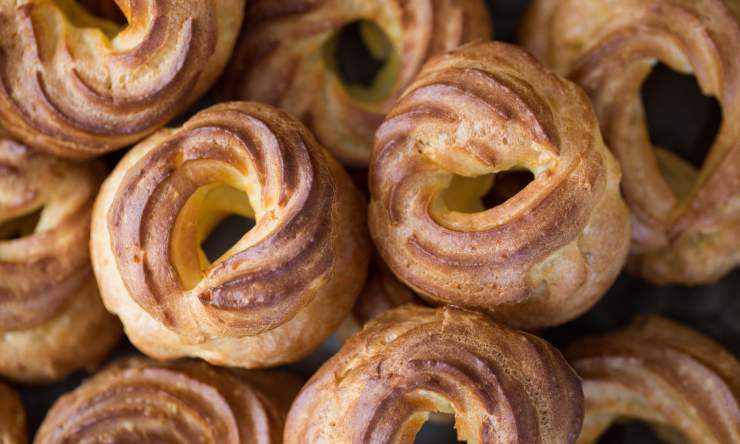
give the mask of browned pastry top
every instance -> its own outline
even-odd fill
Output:
[[[483,0],[391,0],[357,1],[335,0],[248,1],[245,26],[226,74],[223,89],[227,96],[235,99],[254,100],[279,106],[305,122],[327,148],[344,164],[366,165],[370,155],[373,135],[383,116],[430,56],[449,50],[474,39],[489,39],[491,33],[488,13]],[[371,86],[345,85],[339,73],[336,51],[340,32],[346,25],[364,21],[360,31],[374,57],[387,59]]]
[[[585,88],[593,100],[607,144],[621,163],[624,171],[623,192],[633,214],[633,269],[653,282],[697,284],[714,281],[740,262],[740,125],[740,28],[740,3],[736,0],[586,0],[537,0],[528,14],[522,34],[525,46],[561,74],[569,76]],[[722,106],[723,123],[700,171],[668,150],[651,145],[640,94],[642,84],[658,60],[677,71],[694,74],[704,94],[716,97]]]
[[[241,23],[244,0],[162,0],[115,0],[129,23],[123,28],[90,15],[72,0],[40,1],[34,0],[0,1],[0,121],[15,137],[34,147],[67,157],[88,158],[135,142],[164,124],[204,92],[219,74],[229,56]]]
[[[662,438],[672,443],[717,444],[728,444],[740,442],[740,363],[727,351],[710,339],[695,331],[658,316],[646,316],[638,319],[626,329],[614,333],[579,341],[568,348],[565,355],[583,380],[586,408],[584,424],[579,444],[597,443],[599,436],[618,420],[639,420],[651,423]]]
[[[347,264],[338,264],[337,241],[355,256],[349,262],[364,262],[365,238],[361,200],[340,168],[318,144],[304,126],[277,109],[256,103],[233,102],[217,105],[199,113],[177,130],[163,130],[141,144],[117,167],[114,178],[104,185],[105,202],[99,202],[108,236],[100,241],[109,243],[116,264],[100,262],[101,268],[111,266],[116,269],[130,296],[149,315],[191,343],[214,337],[240,337],[260,334],[287,322],[325,290],[322,286]],[[228,212],[242,213],[256,219],[256,225],[232,248],[212,264],[199,253],[203,232],[199,219],[219,216]],[[222,199],[225,206],[213,208],[209,193],[224,189],[243,191],[250,198],[248,203],[232,200],[229,193]],[[104,299],[111,300],[124,297],[103,286]]]
[[[138,358],[120,361],[85,382],[81,387],[59,399],[48,413],[35,438],[35,444],[73,444],[93,442],[131,443],[271,444],[280,443],[284,420],[291,400],[301,384],[290,375],[277,373],[237,373],[211,367],[202,362],[186,361],[171,363],[158,363]],[[282,394],[277,397],[274,393],[274,387],[280,387]]]
[[[291,408],[285,428],[285,443],[411,443],[431,412],[455,413],[458,440],[479,443],[572,443],[580,430],[583,409],[580,381],[559,352],[540,338],[503,327],[482,315],[453,308],[436,309],[407,305],[387,312],[367,324],[361,332],[349,339],[338,353],[325,363],[304,387]]]
[[[89,238],[91,212],[96,193],[103,176],[103,167],[96,163],[73,163],[41,154],[8,139],[0,139],[0,331],[19,330],[37,326],[55,315],[70,295],[74,294],[92,276],[87,245]]]
[[[23,407],[19,398],[15,392],[4,384],[0,383],[0,444],[26,444],[26,423],[25,414]]]
[[[505,322],[527,329],[561,323],[588,309],[603,293],[620,271],[628,248],[629,230],[627,210],[619,195],[620,168],[603,144],[596,119],[587,97],[578,87],[543,68],[530,56],[514,46],[494,42],[468,45],[429,61],[386,118],[377,133],[370,168],[370,229],[381,255],[398,277],[425,297],[440,302],[487,310]],[[474,212],[462,212],[448,206],[443,194],[461,177],[463,181],[518,168],[533,172],[535,179],[504,204]]]

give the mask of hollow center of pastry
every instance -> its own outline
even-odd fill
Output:
[[[474,177],[466,177],[454,174],[449,185],[440,195],[443,204],[449,210],[468,214],[481,212],[502,204],[517,194],[535,179],[532,171],[523,170],[511,170]]]
[[[615,423],[600,436],[598,442],[600,444],[642,443],[669,444],[690,443],[680,432],[675,429],[664,426],[648,424],[637,421],[621,421]]]
[[[454,443],[465,442],[458,440],[457,433],[455,429],[455,422],[454,415],[449,413],[431,413],[428,420],[424,424],[418,433],[415,438],[415,443],[427,443],[431,442],[438,443]]]
[[[406,401],[415,407],[414,412],[406,418],[400,429],[396,431],[393,442],[403,443],[426,442],[452,443],[461,442],[474,442],[475,426],[472,427],[465,417],[456,417],[455,407],[442,395],[435,392],[421,389],[406,395]]]
[[[110,38],[115,37],[128,23],[127,17],[114,0],[53,0],[56,5],[72,25],[79,28],[96,28],[101,30],[104,34]]]
[[[210,263],[217,261],[221,257],[245,235],[255,224],[254,219],[235,214],[232,214],[227,216],[217,224],[202,242],[201,247]]]
[[[37,229],[43,210],[43,206],[26,214],[0,222],[0,240],[13,240],[22,238],[33,234]]]
[[[644,106],[647,125],[651,142],[654,147],[658,165],[667,183],[678,197],[682,197],[689,193],[697,176],[696,171],[701,168],[719,130],[722,120],[722,109],[716,98],[704,95],[694,76],[680,73],[663,64],[658,64],[642,85],[642,99]]]
[[[359,101],[371,103],[382,102],[390,96],[398,74],[400,64],[398,52],[389,37],[376,23],[365,20],[360,20],[345,25],[328,40],[324,47],[324,55],[327,66],[334,72],[350,96]]]
[[[172,234],[171,243],[171,258],[185,289],[192,289],[202,280],[210,266],[221,259],[231,256],[232,251],[240,250],[239,244],[256,224],[256,217],[247,193],[229,185],[221,184],[211,184],[199,188],[188,200],[178,215]]]
[[[121,26],[125,26],[128,22],[126,17],[114,0],[77,0],[86,11],[95,17],[115,23]]]

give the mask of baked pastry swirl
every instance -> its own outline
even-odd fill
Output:
[[[115,443],[134,442],[144,444],[154,443],[263,444],[280,444],[285,417],[291,402],[301,385],[297,378],[285,373],[248,371],[235,372],[211,367],[202,362],[186,361],[171,363],[155,363],[139,357],[117,362],[56,402],[39,429],[34,442],[38,444],[53,444],[105,442]]]
[[[740,363],[717,343],[699,333],[672,321],[656,316],[643,316],[625,329],[614,333],[582,340],[566,349],[566,356],[583,381],[586,410],[583,428],[578,442],[582,444],[596,443],[601,435],[617,420],[638,420],[650,423],[664,440],[674,443],[715,444],[727,444],[740,442]]]
[[[88,247],[91,214],[95,196],[103,176],[103,167],[96,163],[73,163],[35,152],[20,144],[0,137],[0,375],[26,382],[39,382],[60,379],[75,370],[94,367],[114,347],[121,335],[121,324],[106,311],[101,302],[91,267]]]
[[[26,422],[24,409],[19,398],[15,392],[4,384],[0,383],[0,444],[26,444]]]
[[[371,152],[373,136],[384,115],[430,56],[449,50],[474,39],[489,39],[491,34],[490,19],[483,0],[373,0],[359,1],[337,0],[292,0],[277,2],[270,0],[248,1],[244,28],[224,77],[223,91],[228,98],[263,102],[281,107],[300,119],[313,131],[319,141],[343,163],[358,166],[366,166]],[[337,50],[341,32],[352,24],[359,24],[359,33],[373,56],[385,59],[385,63],[369,86],[345,83],[341,78]]]
[[[431,412],[455,413],[458,440],[477,443],[505,442],[516,443],[573,443],[579,433],[583,412],[582,392],[579,379],[557,350],[540,338],[504,327],[481,314],[448,307],[435,309],[411,305],[406,305],[387,312],[370,322],[314,374],[293,403],[286,424],[285,443],[411,443]]]
[[[740,117],[740,102],[736,99],[740,93],[740,25],[740,3],[736,0],[593,0],[581,1],[559,0],[536,0],[529,12],[522,33],[524,45],[544,62],[584,87],[593,100],[607,144],[624,168],[622,191],[632,211],[632,249],[629,268],[654,283],[700,284],[715,281],[740,263],[740,135],[736,122]],[[700,171],[670,151],[651,145],[640,92],[641,86],[659,60],[677,71],[694,74],[703,93],[717,98],[723,110],[723,123]]]
[[[369,259],[369,241],[365,226],[365,203],[347,175],[301,124],[283,112],[266,105],[243,102],[218,104],[197,114],[177,130],[164,129],[136,146],[124,157],[103,186],[95,208],[92,233],[93,262],[106,306],[121,318],[129,338],[142,351],[160,359],[195,355],[215,364],[248,367],[267,366],[290,362],[310,353],[341,323],[361,290]],[[231,213],[254,219],[256,225],[219,259],[211,264],[199,246],[215,225]]]
[[[89,158],[135,142],[156,130],[202,95],[220,74],[230,55],[242,21],[244,0],[163,0],[115,0],[129,23],[123,27],[90,15],[73,0],[21,0],[0,2],[0,121],[14,137],[36,148],[64,157]]]
[[[377,133],[370,168],[370,230],[379,252],[394,273],[424,298],[436,302],[483,310],[509,325],[527,329],[556,325],[576,317],[595,303],[616,278],[624,262],[629,244],[629,215],[619,193],[620,167],[603,144],[596,119],[587,97],[577,86],[549,72],[523,51],[511,45],[491,42],[467,45],[430,61],[387,116]],[[530,170],[535,179],[504,203],[486,210],[480,200],[495,181],[495,174],[518,169]]]

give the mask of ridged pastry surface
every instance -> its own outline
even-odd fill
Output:
[[[89,237],[90,218],[96,193],[104,173],[100,164],[75,164],[37,153],[22,145],[7,139],[0,139],[0,256],[0,273],[3,277],[0,287],[0,330],[14,330],[36,326],[54,316],[73,290],[79,287],[91,274],[88,250],[84,247]],[[38,222],[34,224],[33,213],[38,211]]]
[[[19,397],[10,387],[0,383],[0,444],[26,444],[26,422],[25,413]]]
[[[289,374],[261,372],[237,372],[211,367],[202,362],[186,361],[171,363],[157,363],[140,358],[118,361],[56,402],[39,429],[34,442],[38,444],[88,443],[101,442],[122,443],[127,442],[169,444],[201,443],[206,444],[280,444],[283,425],[291,399],[299,389],[301,383]],[[280,387],[281,395],[275,393],[276,387]]]
[[[740,130],[736,123],[740,117],[740,57],[740,3],[736,0],[630,0],[606,1],[537,0],[532,5],[522,29],[523,44],[542,61],[581,85],[591,97],[600,120],[605,141],[622,165],[624,174],[622,191],[632,212],[632,252],[629,264],[632,270],[654,283],[706,284],[717,280],[740,263]],[[658,61],[681,73],[694,74],[703,94],[717,98],[722,108],[723,122],[700,170],[661,146],[651,144],[641,97],[642,85]]]
[[[369,215],[370,232],[383,259],[398,277],[428,301],[485,310],[499,320],[522,329],[558,325],[584,312],[601,297],[622,269],[629,243],[629,213],[619,194],[620,167],[604,146],[595,116],[587,97],[577,86],[548,71],[525,52],[513,46],[494,42],[468,45],[429,61],[387,116],[377,133],[370,168],[371,201]],[[530,170],[535,179],[503,204],[471,211],[453,208],[444,196],[460,182],[472,183],[509,170]],[[452,203],[479,198],[486,189],[477,185],[460,193]]]
[[[362,331],[350,339],[306,384],[292,406],[286,424],[285,443],[411,443],[431,412],[454,413],[458,440],[477,443],[573,443],[581,428],[583,402],[579,379],[557,350],[540,338],[504,327],[479,314],[449,307],[436,309],[406,305],[387,312],[368,323]]]
[[[578,440],[580,444],[596,443],[601,435],[616,421],[643,421],[652,425],[660,437],[670,443],[727,444],[740,442],[740,364],[732,354],[710,339],[695,331],[667,319],[656,316],[644,316],[636,320],[626,329],[613,333],[581,340],[566,349],[566,357],[583,380],[586,409],[583,430]]]
[[[0,3],[0,121],[13,136],[36,148],[66,157],[87,158],[136,142],[162,126],[206,91],[219,75],[231,53],[242,20],[244,0],[115,0],[128,22],[123,26],[92,16],[73,0],[5,0]]]
[[[490,20],[483,0],[383,0],[361,1],[333,0],[291,0],[285,1],[257,0],[248,2],[244,28],[224,79],[223,90],[227,97],[240,100],[253,100],[279,106],[300,119],[316,134],[318,140],[343,163],[365,167],[370,156],[373,135],[384,115],[429,57],[476,39],[489,39],[491,34]],[[341,32],[346,26],[360,22],[360,33],[373,58],[386,60],[370,85],[348,84],[342,80],[336,51]]]
[[[93,203],[104,172],[99,163],[73,163],[34,151],[23,145],[7,139],[0,140],[0,374],[25,381],[39,381],[59,378],[76,369],[90,367],[104,357],[120,336],[120,324],[103,309],[93,276],[88,247]]]
[[[256,103],[232,102],[205,109],[176,130],[163,130],[135,147],[120,163],[104,185],[94,213],[92,248],[95,269],[107,308],[121,317],[130,339],[143,351],[156,357],[199,356],[214,363],[252,367],[293,361],[307,354],[333,331],[350,309],[363,284],[370,252],[364,220],[364,201],[343,170],[302,125],[277,109]],[[219,220],[232,212],[255,220],[255,226],[215,262],[209,261],[199,246]]]

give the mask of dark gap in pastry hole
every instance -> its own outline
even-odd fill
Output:
[[[454,415],[446,413],[430,413],[429,418],[423,425],[421,429],[416,436],[414,442],[417,443],[435,443],[439,444],[448,443],[459,443],[465,441],[458,441],[457,437],[457,433],[454,427]]]
[[[534,180],[534,174],[528,170],[511,170],[502,172],[495,174],[495,181],[493,186],[482,198],[483,205],[488,209],[501,205],[524,189],[528,184]]]
[[[113,170],[123,157],[129,150],[128,146],[128,148],[120,149],[107,153],[101,157],[102,160],[105,164],[108,170]]]
[[[121,26],[125,26],[128,22],[125,16],[114,0],[76,0],[78,4],[84,8],[87,12],[97,18],[109,21]]]
[[[442,192],[441,196],[447,208],[452,211],[470,214],[484,211],[502,204],[517,194],[534,180],[534,175],[528,170],[522,170],[516,169],[474,177],[466,177],[454,175],[447,189]]]
[[[32,212],[0,223],[0,240],[13,240],[22,238],[34,234],[44,208],[42,207]]]
[[[231,214],[218,223],[202,243],[201,246],[208,259],[212,263],[218,259],[232,247],[250,230],[255,226],[255,220],[235,214]]]
[[[688,442],[687,440],[677,441],[671,441],[670,438],[684,438],[674,429],[669,429],[664,427],[659,433],[652,427],[648,424],[636,421],[621,421],[613,424],[598,440],[598,444],[623,444],[627,443],[634,444],[667,444],[673,442]],[[666,434],[666,440],[660,437],[661,432]]]
[[[700,169],[709,150],[713,143],[722,123],[722,110],[717,99],[703,94],[695,77],[690,74],[683,74],[675,71],[663,63],[658,63],[643,84],[641,93],[651,142],[654,146],[667,150],[685,160],[696,168]]]
[[[327,66],[342,82],[348,94],[357,100],[369,103],[378,103],[387,99],[391,93],[399,69],[398,54],[387,34],[375,23],[366,20],[359,20],[346,25],[336,32],[325,44],[323,48],[323,55]]]

